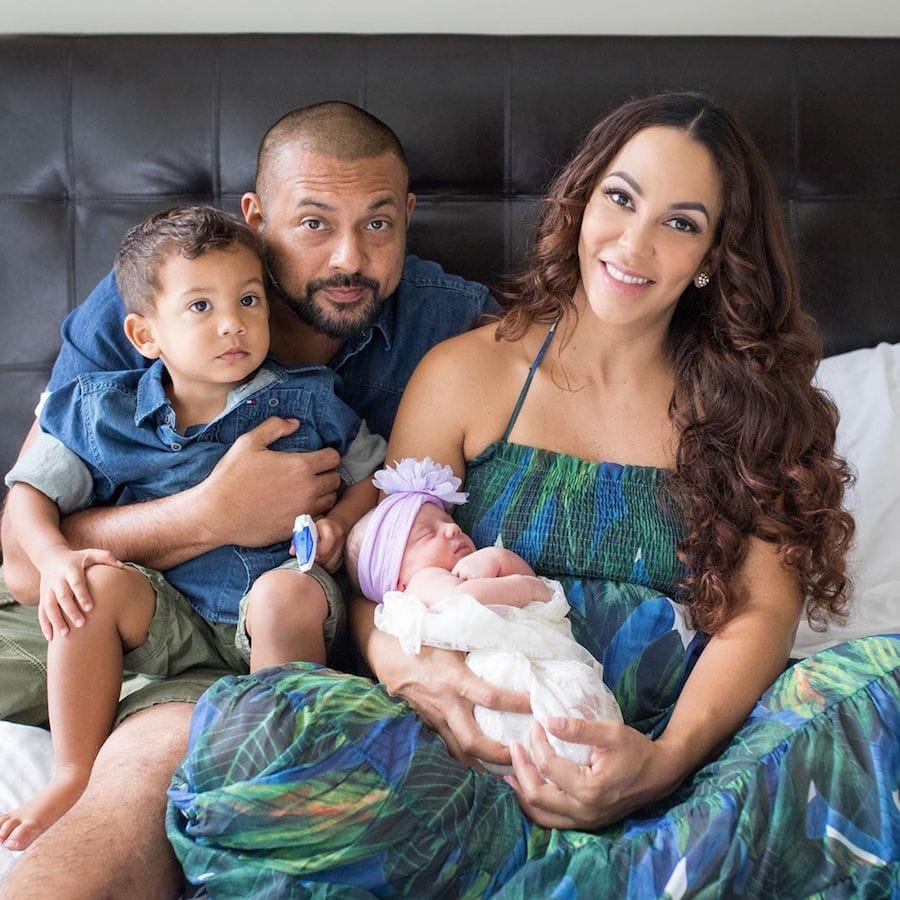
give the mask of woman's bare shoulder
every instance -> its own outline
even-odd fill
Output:
[[[496,347],[498,342],[496,336],[499,322],[492,322],[459,334],[443,341],[433,347],[424,358],[451,358],[461,353],[473,355],[481,355],[491,348]]]
[[[430,350],[419,365],[419,370],[431,377],[448,378],[458,384],[462,382],[473,384],[482,383],[485,378],[499,378],[509,371],[511,361],[522,354],[520,343],[497,338],[498,323],[494,322],[457,335],[442,342]]]

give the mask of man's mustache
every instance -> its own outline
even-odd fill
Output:
[[[377,281],[357,273],[351,274],[337,275],[322,279],[313,279],[307,283],[307,293],[310,297],[317,291],[331,288],[342,289],[367,288],[377,297],[379,286]]]

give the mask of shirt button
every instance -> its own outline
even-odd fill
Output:
[[[278,405],[279,401],[276,397],[272,397],[268,399],[268,403],[270,407],[274,407]]]
[[[182,444],[181,444],[177,442],[173,442],[170,446],[170,449],[174,451],[178,451],[182,449]]]

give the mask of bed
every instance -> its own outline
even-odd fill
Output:
[[[0,37],[0,373],[0,464],[5,472],[14,459],[59,344],[58,329],[65,315],[106,272],[124,229],[153,210],[184,201],[210,201],[237,213],[240,194],[252,184],[257,142],[267,126],[286,110],[328,98],[357,102],[394,126],[407,150],[417,204],[409,249],[465,276],[490,283],[519,266],[542,188],[592,122],[626,96],[666,88],[704,90],[734,111],[752,130],[775,171],[800,262],[805,301],[821,325],[826,355],[818,377],[842,410],[839,445],[859,474],[849,501],[858,521],[853,612],[846,626],[818,634],[802,624],[793,653],[810,657],[857,635],[900,633],[900,308],[892,294],[900,278],[900,146],[895,125],[900,119],[900,40],[888,39],[258,35]],[[30,796],[47,777],[52,757],[46,730],[0,722],[0,807]],[[896,847],[900,814],[895,804],[884,813]],[[897,746],[889,763],[895,786],[900,778]],[[0,847],[0,873],[13,861]]]

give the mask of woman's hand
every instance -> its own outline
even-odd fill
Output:
[[[498,742],[486,737],[474,721],[473,705],[515,712],[530,713],[530,703],[527,695],[491,685],[475,675],[466,665],[463,653],[422,646],[419,655],[405,655],[396,638],[377,629],[374,624],[375,604],[359,596],[352,596],[349,605],[351,631],[366,662],[376,677],[392,696],[402,696],[441,737],[455,759],[477,768],[477,759],[510,766],[510,751]]]
[[[459,761],[479,769],[478,759],[503,765],[510,765],[510,755],[507,748],[483,734],[474,719],[473,706],[478,705],[490,708],[526,713],[531,711],[527,695],[494,686],[474,675],[465,664],[463,653],[423,646],[417,656],[403,654],[393,637],[382,635],[396,644],[391,654],[385,653],[378,674],[390,694],[402,696],[416,711],[444,740],[451,754]]]
[[[514,774],[505,779],[516,791],[521,807],[534,822],[545,827],[571,828],[590,830],[609,824],[673,790],[684,776],[678,761],[661,742],[654,742],[634,729],[617,722],[560,718],[548,720],[547,727],[552,735],[568,742],[591,745],[592,749],[588,765],[579,765],[555,753],[541,725],[535,724],[531,737],[533,764],[521,745],[514,745],[511,753]]]

